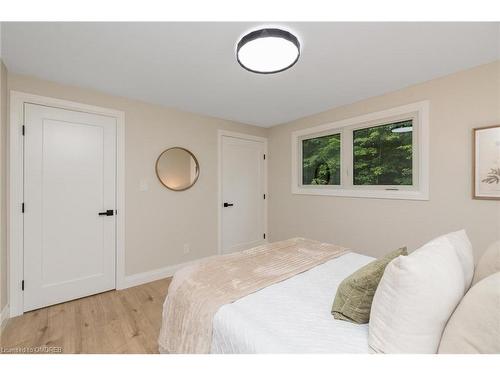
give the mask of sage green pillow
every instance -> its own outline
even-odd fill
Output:
[[[388,254],[382,258],[374,261],[366,265],[355,272],[342,281],[338,287],[331,311],[334,318],[360,324],[368,323],[369,319],[372,301],[376,290],[386,267],[391,261],[401,255],[408,255],[406,247],[403,247]]]

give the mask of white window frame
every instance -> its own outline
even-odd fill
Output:
[[[414,103],[331,123],[321,125],[293,132],[291,136],[292,164],[291,190],[293,194],[320,195],[350,197],[392,199],[421,200],[429,200],[429,101],[423,101]],[[353,185],[352,135],[354,130],[382,125],[409,119],[413,120],[413,186],[367,185]],[[307,185],[302,185],[302,140],[324,136],[337,133],[341,133],[341,178],[340,185],[325,185],[321,186]]]

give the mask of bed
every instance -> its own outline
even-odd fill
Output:
[[[303,238],[293,238],[286,240],[270,243],[232,254],[211,257],[196,262],[176,272],[170,286],[163,308],[162,325],[158,342],[161,353],[362,353],[368,353],[368,327],[335,319],[331,314],[331,307],[339,284],[345,278],[375,258],[355,253],[344,247]]]
[[[368,340],[368,324],[360,325],[334,319],[330,312],[338,284],[350,274],[375,259],[364,255],[350,252],[283,281],[272,285],[221,307],[214,316],[211,353],[369,353]]]
[[[177,271],[173,278],[164,304],[162,325],[158,341],[160,353],[212,353],[216,354],[251,353],[498,353],[498,277],[496,268],[469,290],[474,274],[472,246],[464,230],[438,237],[406,256],[388,257],[402,249],[392,252],[373,263],[374,258],[356,253],[340,246],[302,238],[294,238],[263,245],[237,253],[212,257],[198,261]],[[335,319],[331,314],[331,307],[339,286],[344,279],[369,263],[384,265],[383,276],[371,305],[362,311],[370,313],[370,330],[367,324],[357,324]],[[497,253],[493,251],[494,256],[487,257],[485,262],[493,264]],[[361,312],[359,299],[354,298],[355,308]],[[363,274],[352,279],[365,280]],[[429,303],[437,307],[429,310]],[[478,268],[484,263],[480,260]]]

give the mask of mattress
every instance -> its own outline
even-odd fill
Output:
[[[360,325],[334,319],[331,313],[331,308],[339,283],[350,274],[373,260],[374,258],[351,252],[276,284],[272,285],[220,308],[214,317],[211,353],[219,354],[230,353],[369,353],[367,324]]]

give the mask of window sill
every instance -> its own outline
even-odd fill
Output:
[[[418,200],[429,201],[429,192],[418,190],[397,190],[399,191],[391,190],[369,190],[347,189],[343,189],[339,188],[335,189],[323,188],[314,188],[292,187],[292,194],[307,195],[335,196],[342,197],[368,198],[381,199],[413,200]]]

